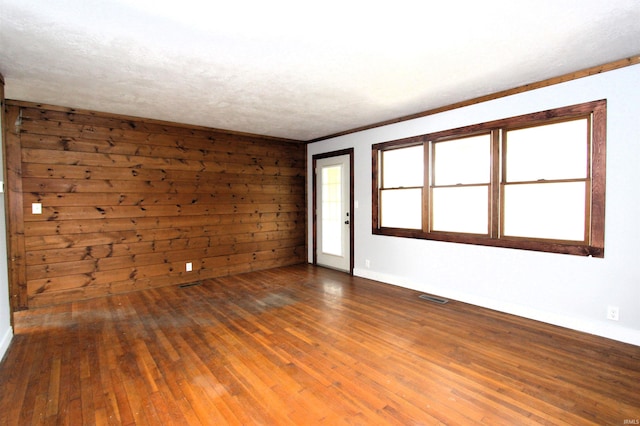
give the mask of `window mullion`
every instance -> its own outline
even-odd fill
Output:
[[[383,170],[382,157],[383,159],[382,150],[375,150],[372,156],[372,170],[374,178],[372,189],[374,200],[372,211],[372,227],[379,230],[381,227],[381,204],[383,183],[382,182]]]
[[[432,143],[426,140],[423,144],[424,167],[423,172],[422,211],[422,231],[427,233],[431,231],[431,173],[432,166],[431,159],[431,147]]]
[[[593,164],[593,136],[594,132],[593,127],[593,112],[587,118],[588,125],[587,126],[587,159],[586,170],[585,201],[585,242],[588,245],[593,244],[594,240],[593,235],[592,222],[593,184],[592,168]],[[596,230],[596,240],[599,240],[598,230]],[[603,242],[598,241],[598,245],[603,245]]]
[[[499,239],[502,210],[501,205],[501,196],[500,173],[502,161],[500,154],[501,129],[494,129],[491,133],[491,173],[489,189],[489,226],[490,238]]]

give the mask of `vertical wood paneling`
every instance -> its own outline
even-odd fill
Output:
[[[11,291],[14,310],[66,302],[153,287],[186,283],[214,277],[303,262],[305,258],[305,145],[295,142],[85,111],[9,101],[7,157],[9,187],[12,275]],[[42,203],[42,215],[31,214],[31,203]],[[193,272],[185,271],[186,262],[193,262]]]

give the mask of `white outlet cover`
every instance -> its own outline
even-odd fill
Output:
[[[32,214],[42,214],[42,204],[40,203],[32,203]]]
[[[186,265],[186,270],[187,272],[191,272],[192,270],[192,264],[191,262],[187,262]]]
[[[619,308],[616,306],[608,306],[607,309],[607,319],[615,321],[619,321]]]

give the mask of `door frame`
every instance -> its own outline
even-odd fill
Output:
[[[313,264],[317,266],[317,248],[318,244],[317,239],[317,178],[316,164],[317,160],[322,159],[345,155],[349,155],[349,209],[350,213],[349,226],[349,239],[350,243],[349,252],[349,274],[353,276],[354,264],[354,175],[354,148],[348,148],[346,149],[319,154],[312,155],[312,196],[313,240]]]

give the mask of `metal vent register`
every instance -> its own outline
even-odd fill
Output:
[[[443,298],[426,294],[422,294],[418,297],[420,298],[429,301],[439,304],[444,304],[448,303],[448,300]]]

